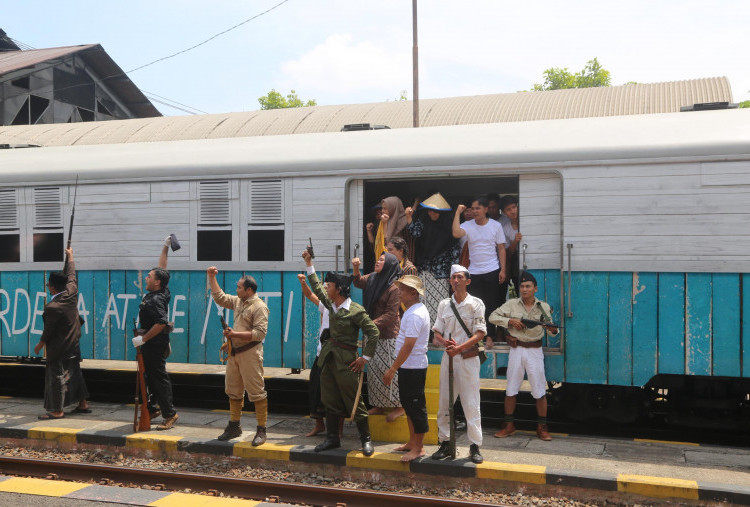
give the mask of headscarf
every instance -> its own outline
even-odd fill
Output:
[[[376,235],[375,248],[375,257],[378,259],[385,249],[385,243],[391,238],[398,235],[405,228],[407,224],[405,212],[402,201],[398,197],[393,196],[382,199],[382,212],[388,214],[389,219],[385,227],[382,221],[379,223]]]
[[[437,257],[454,246],[457,240],[452,236],[452,226],[453,218],[450,212],[441,212],[438,219],[434,221],[425,213],[420,219],[423,224],[423,230],[421,235],[417,240],[417,245],[415,249],[415,265],[422,266],[425,262]]]
[[[368,313],[372,318],[372,313],[375,304],[379,299],[385,290],[400,277],[401,271],[398,260],[395,255],[389,253],[385,253],[385,259],[383,267],[381,271],[370,274],[367,280],[366,285],[363,291],[363,305]]]

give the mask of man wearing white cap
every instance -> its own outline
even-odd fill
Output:
[[[467,431],[470,442],[470,460],[477,464],[482,463],[483,459],[479,451],[482,441],[480,403],[480,365],[478,344],[485,336],[487,329],[485,321],[485,307],[483,301],[467,293],[467,288],[471,281],[470,275],[465,267],[456,264],[451,267],[450,283],[454,292],[453,296],[440,302],[437,313],[437,318],[433,328],[435,338],[438,343],[444,343],[446,348],[441,363],[439,408],[437,416],[439,449],[432,455],[432,459],[444,459],[450,455],[449,430],[449,409],[454,400],[449,400],[449,357],[453,357],[454,381],[454,389],[461,401],[467,423]]]

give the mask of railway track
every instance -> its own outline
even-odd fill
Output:
[[[273,502],[320,506],[355,507],[383,506],[394,507],[430,506],[465,507],[490,504],[474,501],[373,491],[279,482],[193,473],[83,463],[79,463],[0,456],[0,473],[8,475],[98,483],[104,485],[119,484],[135,487],[149,486],[153,489],[174,490],[189,490],[216,496],[221,495]]]

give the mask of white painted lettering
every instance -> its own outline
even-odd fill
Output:
[[[31,316],[31,305],[30,298],[27,291],[21,288],[17,288],[15,292],[14,305],[15,310],[13,315],[12,328],[12,334],[22,334],[26,332],[30,326]],[[22,329],[18,329],[16,326],[16,322],[19,312],[19,296],[23,296],[26,302],[26,321]]]
[[[106,328],[110,321],[110,316],[114,315],[116,322],[116,327],[120,329],[121,321],[115,300],[115,295],[112,293],[110,293],[108,302],[106,310],[102,322],[102,328]]]
[[[128,306],[129,300],[134,299],[137,297],[135,294],[120,294],[116,296],[119,299],[123,299],[124,303],[123,316],[120,328],[124,330],[126,325],[126,321],[128,316]]]
[[[42,316],[47,294],[44,292],[37,292],[35,298],[33,315],[31,321],[31,327],[30,334],[35,335],[41,335],[43,330],[37,330],[35,325],[38,316]],[[39,307],[39,301],[41,297],[42,302],[41,309]]]
[[[186,301],[186,296],[182,295],[177,295],[174,297],[174,301],[172,309],[172,321],[176,323],[178,317],[185,316],[185,312],[177,310],[177,306],[179,301]],[[175,327],[172,333],[182,333],[185,331],[184,328],[179,328]]]
[[[84,297],[83,293],[79,293],[78,304],[78,310],[79,314],[84,320],[84,334],[88,334],[89,330],[88,325],[88,320],[89,312],[86,308]]]
[[[5,315],[9,312],[11,307],[10,302],[10,298],[8,293],[5,289],[0,289],[0,320],[5,326],[7,330],[7,334],[10,335],[11,333],[11,329],[6,319]],[[7,302],[7,306],[2,310],[2,304],[1,302],[3,296]]]

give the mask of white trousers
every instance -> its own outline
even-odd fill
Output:
[[[528,376],[528,380],[531,387],[531,393],[534,399],[541,399],[546,393],[546,382],[544,366],[544,357],[542,347],[534,348],[526,348],[518,346],[510,349],[507,370],[507,379],[506,396],[513,396],[517,395],[524,377],[524,372]]]
[[[482,444],[481,416],[480,411],[480,362],[478,357],[463,359],[460,354],[453,357],[454,381],[454,397],[460,398],[467,424],[467,434],[470,442],[478,445]],[[449,398],[449,358],[445,352],[441,360],[439,406],[437,415],[438,437],[440,442],[449,440],[450,423],[449,418],[450,403]]]

